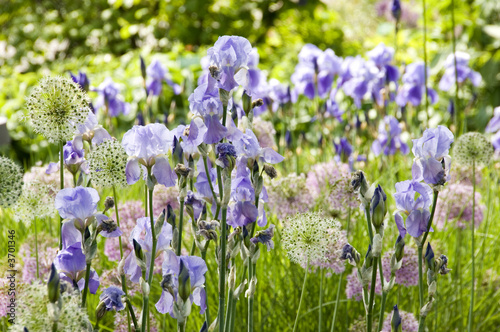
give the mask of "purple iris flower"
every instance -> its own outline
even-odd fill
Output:
[[[72,142],[76,149],[83,149],[83,140],[91,141],[95,145],[99,144],[106,140],[111,139],[111,135],[100,125],[98,123],[96,115],[93,112],[89,111],[88,117],[84,123],[77,126],[75,136]]]
[[[197,164],[197,168],[199,172],[196,178],[196,181],[194,185],[197,191],[207,199],[213,198],[213,196],[204,166],[203,161],[201,157]],[[212,167],[210,160],[207,160],[210,177],[212,184],[212,186],[216,194],[218,194],[218,187],[216,184],[217,175],[216,168]]]
[[[334,51],[330,49],[326,49],[317,59],[318,72],[317,79],[317,83],[318,95],[322,98],[326,97],[331,90],[335,76],[341,73],[342,59],[335,55]]]
[[[338,87],[341,87],[345,94],[353,99],[356,105],[359,109],[361,106],[361,102],[366,94],[370,92],[375,95],[377,102],[379,101],[380,89],[373,89],[384,75],[375,65],[374,62],[366,61],[359,55],[355,57],[346,57],[342,64],[342,70],[339,79]]]
[[[378,131],[378,135],[377,139],[373,142],[372,146],[372,150],[376,156],[380,155],[382,152],[386,155],[393,155],[399,150],[405,155],[409,153],[409,149],[408,145],[401,140],[400,135],[402,131],[400,127],[399,123],[395,117],[391,116],[385,116],[383,121],[380,122]]]
[[[368,58],[381,70],[385,72],[385,78],[384,83],[395,82],[399,79],[399,72],[398,68],[390,64],[392,62],[394,55],[394,49],[391,47],[386,47],[384,43],[381,43],[372,50],[367,53]]]
[[[335,98],[337,91],[335,88],[330,94],[330,97],[326,100],[325,104],[325,108],[326,114],[327,115],[334,117],[340,122],[342,122],[343,121],[342,116],[344,112],[339,106],[335,99]]]
[[[230,210],[232,218],[228,218],[228,224],[235,228],[239,226],[246,226],[258,219],[259,212],[254,203],[255,199],[255,192],[250,180],[248,171],[248,174],[238,174],[231,184],[231,195]]]
[[[106,288],[99,297],[100,300],[104,302],[107,311],[115,310],[118,311],[124,310],[125,306],[122,301],[122,296],[126,295],[125,294],[121,289],[115,286],[111,286],[107,288]]]
[[[194,220],[198,220],[198,219],[201,214],[202,213],[204,204],[203,197],[197,193],[190,190],[188,190],[187,193],[185,200],[185,206],[191,208],[193,212],[193,216]]]
[[[241,85],[246,89],[250,83],[250,79],[248,71],[248,64],[251,59],[252,47],[248,40],[239,36],[221,36],[216,42],[207,52],[208,56],[210,56],[210,64],[217,67],[216,79],[217,83],[217,87],[229,91]]]
[[[491,119],[486,127],[485,131],[490,133],[492,132],[496,132],[500,130],[500,106],[494,109],[494,113],[492,119]]]
[[[181,93],[181,87],[168,78],[168,71],[160,62],[160,61],[155,59],[148,67],[146,72],[148,78],[146,82],[146,88],[148,93],[155,96],[159,96],[161,94],[163,86],[162,84],[164,81],[170,86],[171,86],[175,94],[177,95]]]
[[[155,260],[160,254],[162,252],[167,250],[173,237],[172,232],[172,227],[169,223],[165,222],[159,234],[156,234],[158,238],[157,242],[156,253],[152,255],[152,238],[150,218],[148,217],[144,217],[137,219],[136,225],[130,234],[129,241],[131,244],[135,240],[141,247],[145,257],[146,266],[148,271],[145,275],[149,275],[149,270],[151,258],[153,255]],[[130,280],[135,283],[139,282],[142,272],[136,260],[135,252],[133,249],[125,260],[124,272],[130,276]]]
[[[72,174],[76,174],[80,170],[87,174],[89,173],[88,166],[86,161],[84,157],[85,153],[83,146],[79,149],[72,141],[68,141],[63,147],[63,153],[64,165]],[[60,167],[59,161],[55,163],[49,163],[46,174],[51,174],[59,171]]]
[[[450,147],[454,140],[453,133],[447,128],[443,126],[438,126],[437,128],[431,129],[426,129],[422,137],[418,139],[414,139],[412,151],[415,157],[412,169],[412,175],[414,180],[419,181],[423,180],[428,184],[441,185],[449,180],[449,173],[451,161],[449,154]]]
[[[273,106],[272,109],[274,112],[277,111],[278,107],[287,103],[291,102],[290,87],[287,85],[282,83],[276,79],[270,79],[268,85],[269,91],[269,96],[273,102]]]
[[[60,278],[69,282],[73,285],[78,287],[81,292],[84,288],[85,284],[86,258],[82,251],[80,242],[77,242],[66,248],[59,251],[54,261],[55,266],[60,275]],[[89,285],[88,285],[90,293],[95,294],[100,284],[98,275],[92,268],[90,272]]]
[[[181,141],[180,145],[185,154],[192,155],[198,153],[198,146],[203,142],[203,138],[207,131],[207,129],[204,123],[202,118],[198,117],[194,117],[191,122],[188,126],[182,125],[178,125],[177,131],[174,135]]]
[[[279,154],[271,148],[261,148],[257,138],[251,129],[247,129],[240,139],[234,142],[234,146],[238,155],[248,159],[261,160],[268,163],[273,164],[279,163],[284,160],[284,157]]]
[[[400,0],[393,0],[391,8],[391,13],[394,19],[395,19],[398,23],[401,17],[401,12],[402,12]]]
[[[407,233],[416,238],[420,236],[427,231],[427,227],[430,216],[429,210],[432,200],[432,189],[426,184],[413,180],[407,180],[396,184],[396,192],[394,195],[397,210],[394,216],[401,237],[404,237]],[[406,216],[406,227],[403,219],[402,214]]]
[[[194,115],[203,117],[205,125],[207,129],[203,137],[203,142],[207,144],[213,144],[218,142],[228,135],[228,129],[222,125],[221,120],[220,120],[223,114],[223,105],[219,98],[217,89],[209,85],[209,83],[205,83],[205,84],[198,86],[189,97],[190,109],[194,114]]]
[[[415,106],[420,105],[425,94],[424,62],[421,62],[409,64],[406,68],[406,70],[402,78],[403,84],[400,88],[396,97],[396,103],[402,107],[409,103]],[[437,93],[434,89],[427,87],[430,104],[434,104],[438,101],[438,97]],[[427,77],[429,77],[429,70],[427,67]]]
[[[70,72],[71,79],[72,77],[73,82],[77,83],[81,88],[83,90],[87,92],[89,91],[90,82],[86,74],[80,71],[79,71],[77,75],[73,75],[73,74],[74,73]]]
[[[257,48],[253,48],[249,55],[247,64],[248,70],[248,85],[245,87],[248,94],[253,97],[258,97],[254,92],[258,92],[259,88],[266,80],[266,75],[258,68],[259,60],[259,56]]]
[[[237,157],[235,148],[232,144],[228,143],[221,143],[216,146],[216,152],[217,158],[215,163],[219,166],[223,168],[226,168],[230,166],[231,162],[231,158],[234,159]]]
[[[152,173],[158,182],[167,187],[175,186],[176,176],[169,163],[167,155],[170,149],[173,145],[174,135],[162,124],[155,123],[144,126],[135,126],[124,134],[122,144],[129,157],[126,167],[126,176],[128,184],[133,184],[139,180],[141,173],[141,169],[140,164],[152,169]]]
[[[274,248],[274,243],[272,239],[274,235],[274,233],[275,225],[271,224],[266,230],[257,232],[256,236],[250,239],[251,242],[255,244],[259,243],[259,242],[265,245],[266,245],[268,251],[269,251]]]
[[[472,70],[469,66],[470,55],[464,52],[457,51],[455,53],[456,57],[457,71],[457,77],[458,83],[462,83],[469,79],[474,86],[478,86],[481,81],[481,75],[477,72]],[[439,83],[439,89],[444,91],[448,91],[451,87],[455,85],[455,58],[453,54],[450,54],[447,58],[444,65],[445,69],[445,72],[441,79]]]
[[[338,161],[344,161],[348,160],[351,155],[353,151],[353,147],[345,137],[342,137],[338,142],[336,141],[333,142],[335,149],[335,155],[336,153],[335,159]]]
[[[119,94],[120,90],[118,86],[112,79],[108,77],[104,82],[100,84],[96,90],[99,94],[99,95],[95,104],[96,111],[104,106],[107,110],[106,111],[111,117],[115,117],[121,114],[127,115],[130,110],[130,105],[122,100]]]
[[[205,262],[202,258],[195,256],[177,256],[170,250],[166,250],[165,257],[162,266],[163,279],[161,284],[162,288],[162,294],[155,306],[160,313],[164,314],[168,312],[175,319],[174,306],[177,299],[182,293],[179,292],[180,289],[190,289],[189,297],[182,300],[186,301],[188,300],[200,307],[200,314],[204,313],[206,309],[206,295],[204,287],[205,279],[205,274],[208,270]]]
[[[298,94],[302,94],[306,96],[310,99],[313,99],[317,93],[316,88],[317,76],[319,68],[318,67],[318,59],[323,53],[317,46],[310,44],[305,44],[298,55],[299,61],[291,78],[291,80],[295,87],[295,92]]]
[[[63,248],[68,247],[77,242],[82,242],[82,234],[94,217],[99,225],[109,218],[103,214],[97,213],[97,205],[100,199],[98,192],[92,188],[78,186],[75,188],[66,188],[59,191],[55,198],[55,207],[58,211],[61,217],[66,220],[62,227],[62,232]],[[99,233],[104,237],[116,237],[122,234],[121,230],[118,228],[112,232],[108,232],[104,230]]]

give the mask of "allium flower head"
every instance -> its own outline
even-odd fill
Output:
[[[0,206],[4,208],[10,207],[11,205],[15,204],[21,195],[23,186],[23,171],[21,167],[14,163],[14,161],[8,158],[0,156]]]
[[[330,244],[338,242],[342,235],[340,223],[335,219],[326,217],[320,212],[307,212],[288,218],[285,223],[282,234],[282,241],[284,249],[288,254],[291,261],[300,265],[306,268],[307,263],[314,264],[319,264],[328,260],[327,256]]]
[[[407,246],[404,251],[401,268],[395,272],[395,283],[407,287],[416,286],[418,283],[418,258],[417,253],[414,248]],[[384,279],[389,280],[391,273],[391,259],[394,251],[392,250],[385,253],[382,259],[382,263],[384,274]]]
[[[47,285],[38,282],[34,282],[21,292],[17,300],[17,306],[15,324],[11,326],[10,331],[20,332],[29,331],[52,331],[55,312],[49,300],[47,289]],[[66,291],[61,294],[61,300],[64,308],[59,312],[58,323],[58,331],[77,331],[88,332],[93,330],[87,315],[87,311],[81,309],[81,299],[80,295],[70,291]]]
[[[124,148],[119,141],[113,139],[111,140],[107,140],[94,147],[89,156],[89,167],[93,184],[99,187],[110,187],[114,186],[121,187],[126,186],[127,182],[125,172],[127,161],[127,155]]]
[[[46,77],[40,81],[39,85],[33,89],[31,95],[27,98],[26,105],[28,112],[28,116],[32,123],[35,132],[42,134],[49,142],[65,142],[72,139],[77,126],[84,123],[90,110],[89,105],[89,98],[79,85],[71,79],[60,77]]]
[[[34,181],[24,184],[22,193],[17,202],[13,207],[14,213],[14,219],[18,222],[23,222],[28,228],[31,224],[31,222],[37,218],[42,219],[53,216],[55,211],[54,206],[53,198],[51,195],[53,188],[48,185]]]
[[[314,199],[306,183],[306,178],[304,174],[297,175],[296,173],[291,173],[285,177],[273,179],[267,187],[267,189],[269,200],[268,204],[270,208],[277,216],[281,220],[298,213],[302,213],[306,212],[314,206]]]
[[[490,161],[494,152],[493,146],[484,134],[476,132],[469,132],[459,137],[453,148],[453,155],[458,164],[471,167],[475,164],[476,166],[487,165]]]
[[[440,193],[437,204],[435,215],[435,224],[438,229],[442,229],[449,226],[454,226],[460,228],[469,228],[472,217],[472,202],[471,197],[473,192],[473,188],[471,184],[463,183],[453,183],[448,186]],[[474,220],[476,229],[481,224],[484,218],[485,205],[480,204],[481,198],[481,194],[476,191],[475,194],[475,209]]]

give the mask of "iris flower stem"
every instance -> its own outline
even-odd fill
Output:
[[[366,206],[365,209],[366,218],[368,231],[369,233],[370,240],[370,244],[373,245],[373,230],[371,224],[370,206]]]
[[[81,307],[84,308],[86,307],[86,301],[89,283],[90,273],[91,266],[91,262],[89,262],[86,264],[85,283],[82,296],[82,302]]]
[[[37,229],[37,219],[35,216],[34,221],[34,225],[35,243],[35,247],[36,265],[36,279],[39,279],[39,265],[38,248]]]
[[[322,315],[323,297],[323,284],[324,274],[324,270],[322,267],[320,273],[321,274],[320,283],[319,303],[319,307],[318,326],[318,331],[321,332],[322,328]]]
[[[231,289],[229,289],[228,294],[228,303],[226,309],[225,327],[225,331],[229,331],[230,329],[230,321],[232,313],[233,303],[234,299],[233,294],[233,290]]]
[[[232,309],[230,319],[230,330],[228,331],[232,332],[234,331],[235,321],[236,305],[237,301],[238,300],[234,299],[232,305]]]
[[[475,250],[474,246],[475,244],[474,239],[475,223],[474,225],[475,219],[475,194],[476,188],[475,165],[475,160],[473,159],[472,171],[473,171],[472,179],[473,183],[472,204],[472,209],[471,232],[471,244],[472,272],[471,291],[470,304],[468,322],[468,332],[471,332],[473,329],[473,314],[474,300],[475,278]]]
[[[180,201],[180,209],[179,214],[180,212],[179,222],[178,235],[178,239],[176,251],[177,256],[181,256],[182,240],[183,220],[185,198],[181,198]]]
[[[113,192],[115,209],[116,219],[117,225],[119,229],[120,227],[120,223],[118,207],[118,196],[117,194],[115,185],[113,185]],[[120,261],[123,257],[123,249],[121,235],[118,238],[119,242],[120,256]]]
[[[439,192],[434,190],[433,195],[433,203],[430,217],[428,222],[427,229],[421,241],[417,248],[418,256],[418,264],[419,286],[419,310],[421,310],[424,304],[424,294],[423,271],[423,248],[431,227],[434,216],[438,198]],[[420,316],[420,320],[425,321],[425,317]]]
[[[455,128],[455,133],[459,133],[458,115],[459,109],[459,95],[458,97],[459,89],[458,74],[457,69],[456,46],[456,42],[455,29],[456,25],[455,20],[455,1],[451,0],[451,8],[452,30],[452,49],[454,58],[455,80],[455,101],[454,115],[453,113]]]
[[[206,295],[206,302],[205,320],[208,328],[210,326],[210,322],[209,305],[208,301],[209,297],[208,294],[208,290],[207,288],[205,289]],[[201,256],[204,261],[206,261],[206,257],[208,244],[209,242],[205,246],[205,250],[201,251]],[[206,279],[208,277],[207,275]]]
[[[64,142],[61,141],[60,144],[59,148],[60,148],[59,154],[60,164],[60,190],[64,189],[64,167],[63,148]],[[59,250],[62,250],[62,229],[63,219],[64,218],[60,217],[59,238]]]
[[[128,316],[131,317],[136,331],[138,331],[139,330],[137,320],[131,303],[129,298],[128,297],[128,292],[126,284],[126,279],[125,275],[122,275],[121,277],[122,285],[122,289],[124,292],[126,296],[126,302],[128,309]],[[129,330],[131,330],[130,327],[129,325]]]
[[[301,294],[299,302],[299,307],[298,305],[297,313],[295,321],[293,328],[293,332],[297,331],[296,330],[297,325],[303,298],[304,293],[306,285],[307,278],[309,266],[309,260],[308,258],[306,265],[305,272]]]
[[[144,332],[148,329],[146,329],[149,313],[149,293],[148,295],[144,295],[143,293],[143,306],[142,315],[141,332]],[[142,277],[145,281],[146,275],[146,269],[142,270]]]
[[[331,329],[331,330],[329,331],[334,332],[335,328],[336,318],[337,316],[338,306],[340,298],[341,288],[344,272],[342,272],[339,277],[338,285],[337,288],[337,292],[336,296],[335,305],[332,322]]]
[[[428,122],[430,117],[428,107],[429,106],[428,101],[428,94],[427,81],[428,83],[427,66],[428,61],[427,58],[427,46],[426,41],[427,33],[426,12],[426,0],[422,0],[423,14],[423,42],[424,64],[424,78],[425,100],[425,109],[427,116],[427,120]]]
[[[185,323],[185,321],[181,322],[179,320],[177,325],[178,325],[177,331],[180,332],[185,332],[186,321]]]
[[[367,331],[372,331],[373,315],[373,311],[375,292],[377,268],[378,259],[376,257],[373,261],[372,272],[372,276],[370,288],[370,294],[368,307],[367,316]]]
[[[254,324],[253,323],[254,303],[254,299],[252,294],[250,294],[248,298],[248,332],[252,332]],[[253,276],[253,265],[251,261],[251,258],[249,256],[248,261],[248,279],[250,284]]]
[[[381,331],[383,327],[383,320],[385,308],[387,297],[388,293],[384,291],[383,290],[382,297],[380,310],[378,326],[378,331]],[[381,270],[381,268],[378,269]]]
[[[157,242],[155,226],[154,220],[153,209],[153,189],[148,188],[149,194],[149,211],[150,223],[152,238],[152,245],[151,258],[148,278],[147,281],[148,285],[150,286],[152,282],[154,270],[154,265],[156,254],[156,248]],[[143,313],[145,313],[145,316],[143,316],[143,320],[141,328],[142,328],[143,332],[145,327],[146,321],[149,328],[149,295],[144,297],[144,306]],[[148,168],[148,177],[151,177],[151,172]]]
[[[220,236],[221,248],[220,261],[221,263],[219,267],[219,297],[218,312],[219,332],[224,332],[225,324],[224,326],[224,322],[225,297],[225,285],[226,267],[226,237],[227,227],[226,222],[227,210],[227,206],[222,206],[221,231],[221,238]]]
[[[203,159],[205,171],[210,188],[214,199],[214,203],[216,203],[218,207],[219,205],[219,204],[217,200],[217,196],[214,190],[214,189],[208,167],[207,156],[203,156]]]

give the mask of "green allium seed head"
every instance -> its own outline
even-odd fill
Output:
[[[92,182],[99,187],[110,187],[114,186],[119,187],[123,187],[127,185],[125,170],[128,157],[123,147],[119,141],[113,139],[107,140],[94,147],[88,158],[91,177]]]
[[[31,121],[35,132],[41,134],[50,142],[65,142],[72,139],[77,126],[84,123],[89,113],[89,99],[86,93],[74,82],[71,79],[62,77],[45,77],[40,81],[39,85],[32,90],[31,94],[26,101],[26,105],[28,112],[28,117]]]
[[[0,156],[0,206],[6,208],[11,206],[16,203],[20,196],[21,196],[23,184],[23,170],[12,160],[8,158]]]
[[[283,247],[288,254],[291,261],[299,264],[305,267],[308,261],[312,264],[320,262],[326,262],[328,259],[327,255],[332,243],[339,241],[341,237],[341,226],[339,222],[333,218],[325,217],[321,212],[309,212],[296,215],[287,219],[283,229],[282,238]]]
[[[35,218],[42,219],[53,216],[55,212],[54,203],[54,199],[51,194],[55,189],[51,186],[37,181],[33,181],[24,184],[22,193],[17,202],[13,207],[14,215],[14,219],[18,222],[23,222],[28,228]]]
[[[474,162],[476,166],[487,165],[490,161],[494,152],[494,149],[492,145],[485,135],[477,132],[469,132],[459,137],[457,141],[454,145],[453,154],[454,160],[460,165],[471,167]]]

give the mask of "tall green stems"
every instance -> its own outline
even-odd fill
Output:
[[[64,168],[63,149],[63,144],[64,144],[61,140],[60,145],[59,153],[60,165],[60,190],[64,189]],[[60,217],[59,238],[59,250],[62,250],[62,229],[63,219],[64,218]]]
[[[221,249],[220,257],[219,276],[219,301],[218,310],[219,308],[218,316],[219,328],[219,332],[224,332],[224,320],[225,312],[224,314],[225,304],[225,288],[226,266],[226,236],[227,227],[226,223],[227,211],[227,206],[224,205],[222,208],[221,229],[220,245]]]
[[[253,330],[253,309],[254,299],[252,294],[248,298],[248,332],[252,332]],[[253,265],[251,261],[252,260],[249,256],[248,261],[248,278],[249,282],[251,282],[253,275]]]
[[[451,4],[452,32],[452,48],[454,59],[455,81],[455,98],[454,103],[455,101],[454,116],[455,132],[457,135],[460,131],[458,121],[458,116],[460,107],[459,106],[459,87],[457,67],[456,48],[456,42],[455,29],[456,25],[455,20],[455,1],[451,0]]]
[[[427,227],[426,231],[422,239],[418,245],[417,252],[418,250],[418,264],[419,286],[419,310],[421,310],[424,304],[424,295],[423,272],[423,248],[431,227],[434,216],[438,198],[439,192],[434,189],[433,196],[433,203],[431,213]],[[419,320],[425,319],[421,315]]]
[[[473,158],[473,163],[472,167],[473,171],[472,179],[473,183],[472,204],[472,209],[471,232],[471,244],[472,272],[471,291],[470,306],[469,310],[468,325],[468,332],[471,332],[473,327],[473,314],[474,300],[475,278],[475,251],[474,244],[475,223],[474,225],[475,219],[475,192],[476,188],[475,165],[475,161]]]
[[[322,328],[322,315],[323,297],[323,286],[324,270],[322,267],[320,272],[321,276],[320,281],[320,285],[319,304],[319,308],[318,327],[318,331],[321,332]]]
[[[181,256],[182,239],[183,219],[184,205],[185,201],[184,197],[181,197],[180,200],[180,212],[179,210],[180,216],[179,220],[178,235],[178,239],[176,251],[177,256]]]
[[[144,294],[143,292],[143,308],[142,315],[141,332],[145,332],[146,330],[146,326],[150,324],[148,324],[149,318],[149,294]],[[146,275],[146,269],[143,269],[142,273],[142,277],[145,281]]]
[[[338,282],[336,298],[335,305],[332,322],[331,328],[331,332],[334,332],[335,325],[336,321],[337,313],[339,302],[341,290],[341,288],[343,277],[344,272],[342,272],[339,277],[339,282]]]
[[[86,307],[86,301],[88,289],[89,282],[90,276],[91,263],[90,262],[86,264],[85,282],[82,297],[82,302],[81,307],[84,308]]]
[[[180,322],[178,319],[178,327],[177,331],[180,332],[185,332],[185,328],[186,322],[184,321],[185,322]]]
[[[366,216],[367,226],[369,234],[370,240],[370,244],[373,244],[373,231],[371,223],[370,208],[368,204],[365,208],[365,212]]]
[[[375,292],[377,268],[378,259],[376,257],[373,261],[372,280],[371,279],[370,292],[369,301],[367,313],[367,331],[372,331],[373,315],[373,311]]]
[[[35,247],[36,265],[36,279],[39,279],[39,266],[38,249],[37,231],[37,218],[34,218],[34,224],[35,242]]]
[[[120,223],[118,207],[118,197],[116,191],[115,185],[113,185],[113,192],[115,209],[116,219],[117,225],[119,229],[120,227]],[[120,257],[120,261],[123,257],[123,253],[122,240],[120,235],[119,237],[119,241]]]
[[[309,260],[308,258],[306,265],[305,272],[302,289],[298,307],[295,321],[292,332],[295,332],[296,330],[297,325],[301,307],[304,293],[306,285],[307,278],[309,266]]]
[[[126,283],[126,279],[125,275],[122,275],[121,277],[122,285],[122,289],[126,296],[126,302],[128,309],[129,313],[127,315],[131,317],[136,331],[140,330],[139,329],[136,317],[131,303],[129,298],[128,297],[128,293]],[[128,322],[129,326],[129,331],[131,330],[130,327],[130,322]]]
[[[382,286],[382,299],[380,309],[379,319],[378,326],[378,330],[376,331],[381,331],[383,327],[383,320],[388,292],[384,291],[384,286],[385,280],[383,276],[382,264],[381,257],[379,257],[379,267],[380,275]]]
[[[209,297],[207,293],[209,292],[207,291],[209,290],[205,289],[206,294],[205,299],[206,302],[205,319],[207,326],[208,327],[210,323],[209,305],[208,301]],[[205,250],[201,251],[201,256],[204,261],[206,261],[206,255],[208,244],[208,242],[206,246],[205,244]]]
[[[423,12],[423,41],[424,63],[424,76],[425,98],[425,109],[427,116],[428,114],[428,120],[427,118],[428,122],[430,117],[429,115],[428,104],[428,92],[427,83],[428,79],[427,66],[427,51],[426,38],[427,34],[426,27],[427,27],[426,22],[426,1],[422,0]]]

